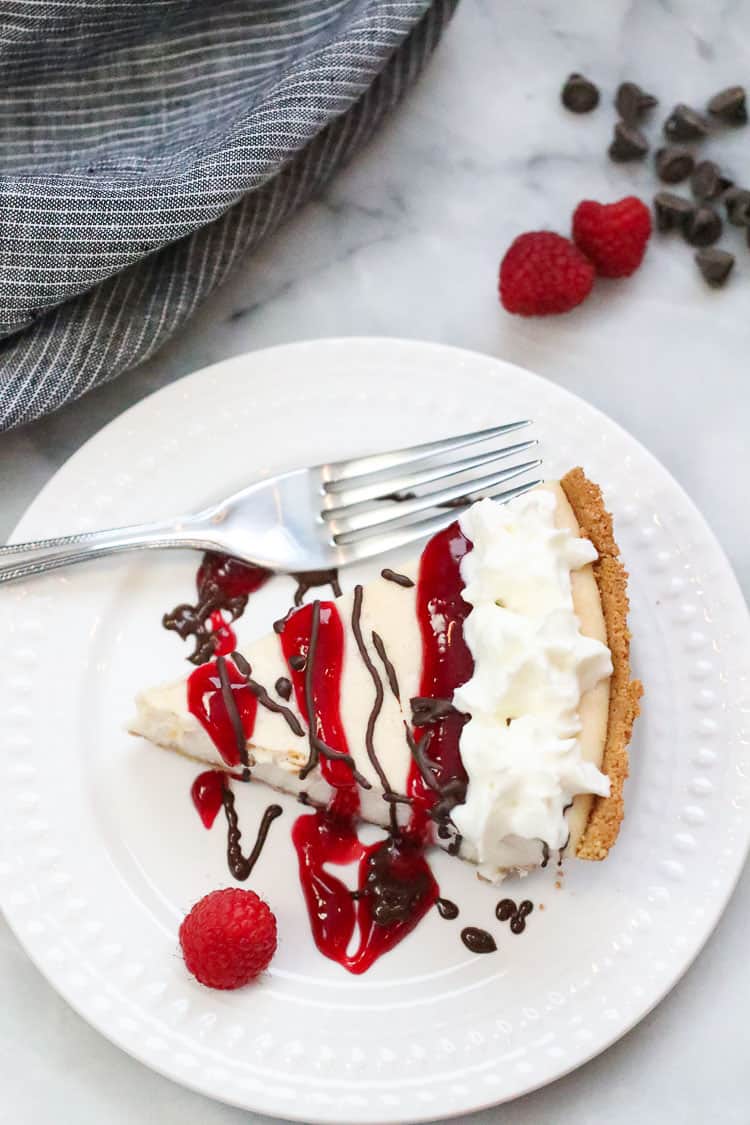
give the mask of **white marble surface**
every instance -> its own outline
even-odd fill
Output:
[[[599,405],[643,441],[670,469],[709,518],[735,567],[746,594],[750,591],[750,537],[747,532],[750,402],[747,373],[750,255],[735,229],[724,240],[738,255],[736,274],[724,292],[709,292],[698,277],[689,249],[673,239],[655,239],[640,274],[625,283],[602,283],[586,307],[566,318],[539,323],[514,320],[498,309],[494,290],[499,257],[515,233],[543,226],[564,230],[579,198],[615,199],[633,190],[647,197],[655,188],[650,166],[613,166],[603,156],[613,119],[608,97],[622,78],[638,79],[668,105],[680,99],[700,103],[722,86],[744,80],[750,60],[750,0],[608,0],[465,0],[421,85],[358,160],[259,253],[205,306],[182,336],[144,367],[45,421],[0,439],[0,539],[7,534],[40,486],[88,436],[134,401],[188,371],[248,349],[318,335],[379,334],[427,338],[486,351],[534,369]],[[743,1125],[748,1121],[744,1019],[750,1000],[746,921],[750,914],[750,875],[746,874],[708,947],[669,998],[624,1040],[580,1071],[508,1107],[478,1113],[468,1121],[587,1125],[606,1114],[609,1124],[715,1121]],[[46,985],[0,921],[2,1121],[44,1124],[65,1119],[81,1125],[157,1120],[163,1125],[216,1125],[263,1120],[205,1100],[140,1067],[89,1029]],[[559,85],[571,69],[591,74],[606,92],[599,111],[587,119],[566,115],[558,104]],[[705,145],[737,174],[747,173],[750,127]]]

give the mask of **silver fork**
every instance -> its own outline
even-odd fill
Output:
[[[532,440],[498,448],[496,440],[531,423],[524,420],[393,451],[294,470],[258,481],[202,511],[169,520],[0,547],[0,584],[37,575],[60,567],[126,551],[161,548],[188,548],[220,552],[280,572],[300,572],[345,566],[431,535],[456,519],[456,510],[481,494],[505,502],[540,483],[537,479],[502,488],[506,483],[529,473],[542,463],[537,459],[518,462],[517,456],[537,443]],[[472,456],[455,457],[456,453],[480,442],[494,447]]]

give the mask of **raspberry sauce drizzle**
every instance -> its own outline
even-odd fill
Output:
[[[304,607],[289,618],[281,635],[282,650],[289,666],[297,704],[310,729],[311,754],[308,765],[319,760],[322,774],[334,791],[328,807],[297,819],[291,835],[297,852],[301,884],[316,945],[322,953],[356,975],[363,972],[411,931],[437,898],[438,888],[419,846],[395,835],[368,847],[359,842],[355,824],[359,808],[359,793],[340,714],[340,693],[345,635],[338,612],[332,603],[317,603]],[[327,867],[358,862],[358,889],[354,894]],[[357,927],[360,939],[356,951],[348,955],[347,950]],[[333,758],[319,752],[323,746],[340,756]]]
[[[230,767],[247,766],[235,727],[235,720],[227,706],[221,682],[220,666],[222,657],[194,669],[188,680],[187,691],[188,710],[200,721],[225,762]],[[225,660],[224,665],[232,695],[246,741],[250,739],[254,728],[258,704],[257,698],[233,663]]]
[[[463,583],[460,572],[460,562],[472,546],[457,521],[428,541],[421,558],[417,586],[417,614],[422,642],[422,669],[420,683],[420,697],[452,700],[454,691],[472,676],[474,668],[473,658],[464,638],[463,625],[472,607],[462,597]],[[467,780],[459,750],[459,738],[467,716],[453,710],[426,726],[414,728],[413,737],[416,744],[422,744],[434,784],[429,785],[417,760],[412,762],[407,791],[413,800],[412,832],[428,837],[430,812],[447,832],[446,821],[451,807],[463,799]]]

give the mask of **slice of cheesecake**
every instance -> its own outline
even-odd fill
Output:
[[[424,808],[436,826],[435,842],[477,864],[487,878],[545,863],[550,853],[565,849],[587,859],[604,859],[616,838],[622,818],[628,744],[642,686],[630,678],[626,577],[600,490],[577,469],[503,506],[485,499],[461,511],[456,523],[430,541],[420,558],[398,575],[385,569],[380,578],[337,599],[304,606],[238,655],[199,667],[190,677],[143,691],[130,730],[157,744],[234,773],[248,768],[253,778],[314,803],[327,804],[336,788],[356,781],[361,818],[379,825],[413,823],[417,808]]]

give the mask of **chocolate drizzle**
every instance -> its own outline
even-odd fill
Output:
[[[497,950],[497,945],[492,935],[485,930],[475,927],[465,927],[461,932],[461,939],[463,943],[470,952],[478,954],[490,953]]]
[[[222,696],[226,711],[232,726],[236,741],[240,762],[243,767],[243,780],[248,781],[250,777],[250,768],[254,763],[250,758],[242,722],[227,671],[225,657],[219,656],[216,661]]]
[[[279,714],[283,717],[293,734],[299,737],[304,737],[304,730],[299,720],[289,707],[278,703],[270,697],[265,687],[251,677],[252,669],[240,652],[233,652],[232,658],[236,667],[245,680],[246,685],[256,698],[259,704],[271,712]]]
[[[283,633],[287,622],[292,614],[295,612],[296,607],[293,605],[282,618],[278,619],[273,622],[273,629],[276,634],[279,635]]]
[[[467,782],[458,778],[452,778],[438,789],[439,796],[438,800],[431,810],[430,816],[438,824],[446,823],[449,819],[451,811],[458,805],[464,803],[466,795]]]
[[[306,668],[307,658],[301,654],[290,656],[289,661],[289,666],[295,671],[300,671]]]
[[[213,655],[217,641],[216,633],[207,627],[212,614],[218,610],[223,599],[219,598],[212,598],[204,602],[199,599],[196,604],[182,603],[176,606],[162,617],[162,625],[166,630],[176,632],[183,641],[192,636],[196,639],[193,653],[187,657],[189,661],[197,665],[207,662]],[[244,609],[244,605],[232,614],[232,620],[236,619]]]
[[[413,734],[405,723],[407,740],[414,761],[426,785],[437,795],[437,799],[429,811],[429,817],[436,823],[438,836],[442,839],[448,839],[455,830],[450,819],[450,814],[454,807],[465,800],[467,784],[465,780],[458,778],[451,778],[442,785],[437,781],[436,765],[427,755],[427,749],[432,739],[432,731],[427,731],[417,742],[414,738]],[[462,835],[456,832],[447,849],[449,855],[458,855],[462,841]]]
[[[415,697],[410,700],[412,712],[412,722],[414,726],[420,727],[437,723],[450,714],[461,714],[449,699],[426,697]]]
[[[459,907],[453,902],[445,898],[439,897],[436,902],[437,910],[442,918],[448,920],[453,920],[459,916]]]
[[[450,509],[456,508],[455,509],[466,507],[470,502],[469,496],[463,496],[444,501],[435,506]]]
[[[340,597],[342,593],[337,568],[331,568],[301,572],[292,572],[291,576],[298,583],[294,595],[294,606],[298,607],[302,605],[305,594],[312,588],[330,585],[335,597]]]
[[[384,693],[382,681],[367,650],[362,634],[361,621],[363,594],[363,587],[358,584],[354,590],[351,623],[352,631],[362,660],[372,680],[375,691],[375,697],[368,719],[365,734],[365,744],[369,760],[377,774],[385,794],[391,793],[391,789],[387,777],[374,749],[374,734],[375,726],[383,705]]]
[[[306,790],[300,791],[297,796],[297,801],[301,804],[307,807],[311,807],[320,810],[325,810],[327,806],[324,802],[317,801],[310,797]]]
[[[569,830],[565,842],[558,852],[558,859],[557,864],[558,868],[562,866],[564,856],[570,842],[570,832]],[[562,808],[563,816],[565,816],[569,810],[574,806],[574,801],[572,800]]]
[[[368,757],[379,778],[383,791],[383,799],[390,805],[390,831],[395,835],[399,832],[396,804],[411,804],[411,798],[392,789],[374,748],[374,732],[377,719],[382,709],[384,697],[383,682],[366,647],[362,633],[361,622],[363,591],[362,585],[356,585],[354,592],[352,615],[352,629],[362,660],[372,679],[375,690],[375,697],[368,721],[365,736],[365,743]],[[394,669],[388,659],[381,639],[373,632],[373,643],[385,666],[391,688],[398,700],[398,685]]]
[[[415,584],[413,580],[406,575],[395,571],[390,568],[385,568],[381,570],[381,576],[386,580],[405,588],[412,588]]]
[[[414,499],[416,499],[417,494],[413,491],[395,491],[376,498],[379,501],[391,501],[399,503]]]
[[[330,585],[334,596],[339,597],[342,593],[337,568],[303,572],[292,572],[290,576],[297,582],[292,605],[284,616],[274,621],[272,626],[275,633],[280,635],[284,632],[286,625],[290,618],[303,603],[304,597],[309,590],[315,587]],[[294,663],[295,658],[289,663],[294,670],[300,670],[304,665]]]
[[[412,732],[405,723],[407,741],[413,758],[426,785],[436,793],[440,795],[441,789],[436,777],[436,766],[427,756],[426,752],[432,739],[432,732],[426,732],[419,741],[415,740]]]
[[[234,794],[229,786],[225,785],[223,797],[223,804],[228,826],[227,849],[227,858],[229,869],[234,878],[239,881],[246,881],[260,856],[273,820],[282,815],[282,807],[274,804],[268,806],[262,816],[254,845],[247,857],[242,855],[241,844],[241,833],[238,823]]]
[[[311,629],[307,655],[301,658],[303,663],[297,666],[297,670],[305,669],[304,689],[308,726],[309,755],[307,761],[300,771],[299,778],[303,781],[319,763],[321,755],[333,761],[338,760],[346,762],[349,767],[356,782],[364,789],[371,789],[371,784],[356,768],[353,758],[349,753],[336,750],[328,746],[315,734],[315,717],[316,713],[313,686],[313,677],[320,624],[320,601],[316,600],[312,607]],[[289,661],[290,666],[295,668],[294,662],[297,658],[291,657]]]
[[[216,628],[216,615],[228,614],[229,622],[224,621],[225,626],[241,617],[246,608],[249,596],[271,576],[269,571],[214,552],[204,554],[197,576],[197,598],[195,604],[181,603],[162,617],[162,624],[165,629],[176,632],[182,640],[194,637],[195,651],[187,658],[195,665],[204,664],[213,657],[221,638],[221,630]]]
[[[372,636],[373,645],[383,665],[389,684],[391,690],[397,701],[400,701],[400,691],[396,672],[394,667],[387,654],[383,641],[377,632],[373,631]]]

